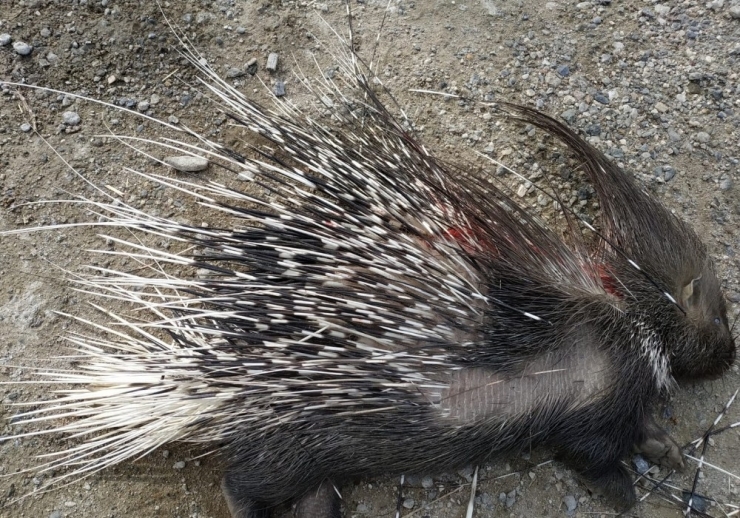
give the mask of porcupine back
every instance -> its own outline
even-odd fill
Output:
[[[568,247],[501,192],[475,178],[454,177],[395,121],[360,78],[358,94],[369,94],[370,103],[344,98],[349,107],[341,131],[333,131],[283,105],[280,111],[267,111],[252,103],[204,67],[209,82],[204,83],[235,123],[268,139],[280,152],[252,162],[214,143],[205,142],[203,153],[234,172],[251,177],[267,195],[262,198],[212,183],[201,185],[170,178],[143,176],[195,195],[204,207],[243,222],[232,228],[190,226],[140,211],[117,200],[112,203],[90,203],[108,218],[99,226],[125,227],[197,245],[199,252],[182,255],[109,236],[121,253],[164,268],[160,275],[140,275],[103,269],[81,282],[84,287],[144,309],[151,317],[142,323],[114,315],[110,326],[92,325],[107,336],[74,336],[69,339],[92,364],[73,374],[53,374],[68,382],[107,388],[80,395],[76,391],[38,412],[72,413],[79,418],[56,430],[69,432],[127,424],[110,437],[60,459],[62,465],[88,458],[83,470],[96,469],[176,439],[210,443],[266,428],[305,414],[314,421],[323,414],[382,411],[400,404],[418,405],[427,398],[420,389],[435,391],[442,386],[434,375],[459,368],[457,363],[480,345],[489,301],[481,287],[502,276],[527,279],[531,290],[541,294],[543,308],[557,308],[558,302],[600,291],[583,251]],[[514,293],[502,293],[502,303],[512,306],[511,318],[536,322]],[[212,274],[184,279],[166,275],[167,264],[192,266]],[[515,354],[517,343],[509,343],[506,350]],[[167,330],[167,339],[156,331]]]
[[[695,297],[691,289],[708,278],[695,305],[700,309],[722,297],[704,250],[692,234],[684,240],[707,273],[663,271],[669,251],[656,256],[647,245],[633,245],[640,227],[637,214],[618,206],[620,202],[649,200],[630,180],[604,173],[603,157],[554,120],[522,109],[516,113],[562,138],[585,163],[602,202],[609,245],[590,251],[576,232],[566,243],[485,179],[446,168],[391,116],[354,68],[344,72],[358,81],[355,99],[347,98],[341,131],[332,130],[282,105],[282,111],[264,111],[203,67],[209,79],[204,84],[236,123],[262,136],[277,150],[252,161],[202,138],[203,152],[228,169],[251,178],[264,194],[254,195],[213,183],[201,184],[147,175],[151,180],[191,193],[206,208],[238,222],[225,228],[192,226],[148,214],[123,203],[90,203],[109,218],[99,225],[137,229],[197,247],[183,255],[110,236],[119,253],[148,264],[147,275],[101,269],[83,283],[86,289],[131,303],[150,318],[134,321],[111,314],[112,325],[94,325],[102,335],[70,337],[81,354],[90,360],[78,372],[53,374],[54,378],[88,386],[91,391],[71,391],[40,410],[26,413],[27,420],[75,417],[54,430],[78,434],[103,432],[49,462],[45,467],[73,466],[67,476],[82,476],[178,439],[223,449],[232,463],[252,462],[254,491],[272,504],[303,492],[325,477],[445,468],[472,462],[545,439],[568,437],[598,401],[620,401],[625,412],[641,412],[655,392],[671,384],[670,353],[654,335],[663,323],[652,320],[650,310],[679,313],[660,290]],[[658,226],[680,241],[686,228],[651,200]],[[183,279],[168,274],[169,265],[193,267],[211,273]],[[599,425],[612,426],[614,406],[606,406]],[[623,251],[658,280],[646,278],[622,255]]]

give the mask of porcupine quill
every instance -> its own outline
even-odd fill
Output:
[[[144,320],[131,320],[105,309],[110,325],[73,317],[90,325],[92,334],[68,337],[85,362],[75,371],[48,373],[52,381],[80,385],[20,416],[22,424],[51,420],[59,425],[37,433],[60,432],[85,439],[78,445],[52,455],[41,469],[70,468],[58,480],[81,478],[174,441],[196,443],[222,454],[226,465],[223,490],[234,518],[257,518],[285,501],[295,500],[298,517],[331,517],[339,515],[338,481],[376,474],[434,472],[479,463],[541,444],[555,448],[560,458],[621,510],[635,504],[632,479],[619,462],[635,448],[672,468],[682,464],[680,449],[650,417],[655,399],[678,380],[720,376],[734,362],[735,348],[720,287],[710,258],[698,237],[607,158],[558,121],[526,107],[502,105],[503,110],[559,138],[570,148],[594,185],[602,210],[599,245],[589,246],[576,234],[565,241],[483,176],[459,172],[438,160],[382,105],[354,54],[343,65],[343,76],[354,82],[354,96],[341,96],[346,110],[336,110],[341,126],[327,127],[280,102],[274,112],[254,104],[187,50],[190,60],[205,77],[202,84],[234,123],[269,141],[276,152],[255,148],[259,158],[246,158],[191,131],[201,146],[166,140],[158,145],[206,156],[262,189],[260,196],[221,185],[139,173],[155,183],[193,195],[204,209],[240,222],[232,227],[195,226],[146,213],[114,198],[109,202],[83,201],[106,219],[90,225],[135,230],[183,244],[187,254],[145,246],[139,240],[107,236],[120,254],[147,266],[139,274],[96,266],[97,274],[77,281],[82,289],[135,307]],[[182,278],[170,273],[182,265],[208,274]],[[325,88],[341,93],[329,78]]]

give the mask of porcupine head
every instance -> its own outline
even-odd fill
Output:
[[[716,378],[725,372],[735,359],[736,349],[728,321],[726,303],[712,262],[705,247],[695,232],[639,187],[633,179],[571,130],[553,119],[528,108],[512,107],[515,116],[544,130],[561,140],[573,151],[595,188],[602,210],[599,244],[593,254],[604,290],[614,301],[604,308],[618,308],[617,312],[603,311],[603,317],[598,319],[602,328],[624,328],[624,332],[604,333],[612,350],[627,349],[614,366],[625,377],[636,371],[642,371],[615,397],[611,407],[600,417],[583,416],[603,430],[593,435],[610,437],[607,443],[563,436],[558,440],[566,446],[565,457],[619,509],[629,508],[636,500],[631,477],[613,463],[622,442],[629,436],[635,450],[671,468],[683,466],[679,447],[653,420],[650,409],[656,395],[674,385],[674,380],[687,381]],[[615,432],[605,431],[611,422]]]
[[[625,300],[625,306],[641,324],[651,327],[666,355],[669,371],[665,374],[679,380],[695,380],[716,378],[726,371],[734,361],[736,349],[730,329],[724,296],[711,259],[705,247],[693,229],[675,216],[641,189],[632,179],[597,150],[575,135],[571,130],[540,114],[524,109],[527,119],[565,142],[581,161],[596,190],[602,209],[602,234],[601,249],[607,270],[606,282],[617,297]]]

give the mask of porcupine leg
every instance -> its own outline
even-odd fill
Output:
[[[578,436],[577,440],[565,440],[561,442],[563,446],[560,453],[564,461],[578,473],[591,490],[604,496],[618,511],[622,512],[632,507],[636,502],[636,495],[633,485],[633,479],[625,467],[621,465],[621,460],[630,449],[630,443],[622,444],[619,438],[607,433],[603,435],[595,435],[591,437]]]
[[[295,509],[295,514],[296,518],[341,518],[340,509],[340,499],[333,483],[329,480],[325,480],[317,487],[306,492],[297,503]]]
[[[681,450],[677,443],[656,423],[652,415],[646,415],[640,437],[634,447],[636,452],[644,454],[648,459],[665,467],[672,469],[678,469],[684,467]]]
[[[582,473],[582,475],[588,485],[596,492],[602,494],[618,512],[622,512],[626,511],[635,505],[637,501],[636,494],[633,485],[633,479],[626,468],[616,463],[606,468],[603,468],[598,476],[592,476],[590,471]]]
[[[238,478],[238,474],[236,477],[233,473],[227,473],[223,478],[221,486],[229,510],[233,518],[269,518],[270,514],[270,508],[265,504],[252,499],[243,498]]]
[[[333,483],[329,479],[303,494],[296,503],[293,515],[297,518],[341,518],[340,509],[340,499]],[[244,498],[242,486],[239,482],[239,475],[237,471],[225,474],[222,484],[222,490],[230,512],[233,518],[268,518],[270,514],[270,506],[254,499]]]

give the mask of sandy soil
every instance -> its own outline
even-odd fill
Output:
[[[737,55],[740,21],[732,18],[729,2],[683,2],[665,15],[657,3],[636,1],[580,3],[523,1],[391,1],[377,47],[374,42],[388,3],[374,0],[351,1],[359,53],[377,64],[378,73],[417,128],[424,143],[447,159],[471,167],[492,169],[476,152],[486,153],[524,172],[536,170],[536,140],[526,131],[511,134],[498,125],[481,103],[495,98],[540,105],[544,111],[558,115],[575,106],[574,125],[588,131],[603,150],[619,148],[618,160],[647,180],[660,198],[698,228],[716,258],[730,298],[732,316],[738,312],[738,125]],[[241,138],[224,124],[225,118],[193,89],[194,74],[178,53],[175,38],[155,3],[124,0],[1,0],[0,31],[35,47],[29,56],[20,56],[11,45],[0,47],[0,80],[26,83],[91,96],[184,124],[235,147]],[[72,168],[96,186],[110,186],[128,195],[127,202],[175,218],[198,221],[198,214],[184,198],[150,186],[123,168],[167,172],[114,139],[95,136],[110,132],[151,138],[165,133],[158,125],[57,93],[3,88],[0,97],[0,230],[88,220],[91,216],[78,206],[27,203],[96,193]],[[162,7],[215,69],[228,77],[251,98],[267,104],[276,80],[285,81],[286,98],[308,112],[322,114],[317,102],[298,85],[296,74],[318,74],[312,55],[324,72],[333,64],[330,26],[344,33],[347,25],[343,2],[177,1],[165,2]],[[24,470],[38,463],[33,457],[64,446],[60,437],[33,437],[0,442],[0,517],[228,517],[220,494],[218,462],[183,447],[174,447],[46,494],[16,500],[42,483],[46,475]],[[93,316],[85,295],[71,290],[66,279],[100,259],[84,251],[102,245],[90,228],[78,228],[0,238],[0,381],[14,382],[35,377],[34,366],[65,366],[63,335],[80,327],[56,312]],[[481,467],[475,516],[610,516],[613,511],[544,451]],[[702,434],[740,383],[737,367],[722,380],[683,388],[661,406],[659,420],[682,445]],[[448,518],[464,517],[472,471],[408,478],[401,499],[402,516]],[[342,489],[346,516],[392,517],[397,509],[398,479],[363,480]],[[44,387],[11,383],[0,386],[3,436],[19,431],[10,424],[15,404],[49,396]],[[737,479],[707,468],[699,479],[698,491],[725,504],[740,504]],[[740,433],[731,430],[713,439],[707,459],[733,473],[740,473]],[[681,517],[681,507],[652,495],[628,516]],[[628,99],[638,115],[625,118],[618,102],[602,105],[597,99],[600,92],[614,89]],[[416,93],[409,89],[429,89],[464,94],[469,103]],[[676,488],[690,489],[695,472],[692,467],[671,479]],[[269,52],[280,54],[279,70],[271,75],[264,68]],[[61,115],[74,110],[82,118],[78,126],[65,126]],[[538,212],[545,204],[534,193],[521,200]],[[722,422],[740,422],[740,408],[736,403]],[[714,517],[734,508],[714,505],[707,512]],[[246,63],[257,58],[257,77],[245,71]],[[667,181],[654,170],[675,172]],[[552,75],[564,63],[570,73]],[[643,60],[639,74],[629,68]],[[24,131],[23,122],[39,131]]]

